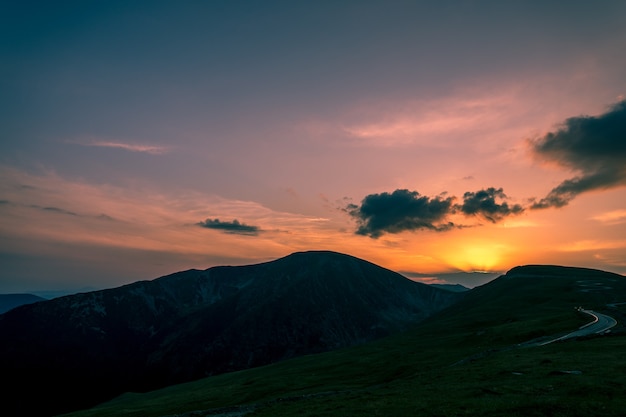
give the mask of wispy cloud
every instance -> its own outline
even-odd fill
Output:
[[[318,217],[275,211],[256,202],[236,200],[185,190],[165,190],[144,184],[121,187],[102,184],[93,184],[64,178],[53,172],[36,175],[0,166],[0,193],[3,197],[0,207],[3,219],[0,223],[0,234],[7,236],[18,235],[28,239],[133,249],[174,252],[190,255],[222,254],[228,256],[233,253],[252,258],[271,257],[292,251],[286,248],[293,244],[295,249],[304,248],[320,235],[320,230],[333,229]],[[198,226],[198,219],[214,216],[203,223],[203,227],[227,232],[217,242]],[[256,243],[237,237],[241,234],[259,234]],[[245,223],[217,219],[232,218],[246,219]]]
[[[521,228],[534,228],[542,226],[540,223],[526,219],[521,219],[514,220],[508,219],[501,224],[501,227],[508,229]]]
[[[91,140],[93,141],[75,142],[70,142],[78,145],[92,147],[111,148],[125,150],[131,152],[145,153],[155,155],[161,155],[169,152],[170,148],[165,146],[126,142],[111,140]]]
[[[466,135],[472,132],[503,125],[506,118],[505,109],[513,105],[512,97],[497,95],[495,96],[453,97],[444,99],[423,101],[402,101],[387,103],[379,103],[367,104],[355,111],[357,121],[344,123],[342,129],[348,136],[360,139],[372,145],[387,146],[414,143],[426,144],[437,147],[444,146],[450,141],[440,139],[452,134],[461,134]]]
[[[614,225],[624,223],[626,223],[626,210],[615,210],[613,211],[605,212],[592,217],[592,219],[608,225]]]
[[[74,212],[66,210],[62,208],[49,206],[43,207],[42,207],[38,205],[34,204],[30,206],[30,207],[45,211],[61,214],[73,216],[78,216],[78,214]]]
[[[613,249],[626,248],[626,240],[609,240],[605,241],[597,240],[581,240],[561,246],[558,250],[565,252],[580,252],[589,251],[608,250]]]

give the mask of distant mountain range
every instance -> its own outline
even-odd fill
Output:
[[[0,368],[6,381],[12,381],[5,393],[2,408],[10,415],[51,415],[91,406],[127,391],[144,391],[210,375],[254,367],[301,355],[321,352],[364,343],[408,328],[460,300],[465,294],[444,290],[412,281],[398,274],[357,258],[333,252],[301,252],[264,264],[183,271],[150,281],[142,281],[112,289],[78,294],[18,307],[0,316]]]
[[[460,284],[429,284],[431,285],[437,288],[438,288],[454,292],[462,292],[469,291],[470,289]]]
[[[44,301],[47,299],[31,294],[16,294],[0,294],[0,315],[14,308],[22,305],[31,304],[40,301]]]

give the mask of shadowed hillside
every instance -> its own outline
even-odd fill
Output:
[[[626,278],[619,275],[590,269],[544,266],[516,267],[492,282],[472,290],[460,301],[405,332],[353,348],[302,357],[264,367],[221,375],[144,394],[127,394],[93,409],[75,413],[71,417],[139,416],[151,417],[178,415],[188,417],[210,415],[235,416],[329,416],[400,415],[438,416],[468,415],[525,417],[529,416],[587,417],[591,415],[622,416],[626,405],[626,368],[624,323],[626,296]],[[539,337],[567,334],[592,319],[576,310],[579,305],[618,318],[618,325],[609,333],[541,346],[518,344]]]
[[[126,391],[143,391],[216,374],[259,366],[297,356],[360,344],[401,331],[459,300],[460,295],[411,281],[393,272],[356,258],[332,252],[304,252],[263,264],[238,267],[215,267],[204,271],[190,270],[113,289],[74,295],[18,308],[0,317],[0,332],[5,340],[0,347],[0,364],[6,377],[13,381],[4,406],[18,413],[46,415],[90,406]],[[29,401],[34,395],[43,401]],[[89,385],[98,389],[85,390]]]

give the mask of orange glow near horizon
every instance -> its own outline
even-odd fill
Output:
[[[118,264],[130,263],[129,272],[137,269],[133,257],[140,253],[160,259],[142,266],[142,278],[153,278],[187,268],[203,269],[220,265],[243,265],[269,261],[300,251],[330,250],[354,256],[408,276],[416,273],[415,281],[430,282],[438,275],[459,272],[504,272],[518,265],[543,263],[593,267],[610,270],[606,265],[616,265],[615,272],[623,265],[622,254],[626,244],[623,238],[623,211],[616,208],[587,217],[585,223],[579,220],[595,203],[594,197],[581,198],[567,210],[531,212],[498,224],[480,223],[480,218],[470,227],[440,232],[422,230],[383,235],[376,239],[355,234],[354,221],[338,210],[307,216],[273,210],[258,203],[218,198],[182,190],[165,194],[146,189],[124,189],[108,185],[97,185],[71,180],[52,174],[38,176],[4,169],[0,186],[6,199],[2,206],[5,220],[0,226],[0,232],[7,236],[13,236],[10,251],[27,254],[35,248],[44,256],[61,257],[61,248],[72,251],[70,262],[111,263],[110,253],[125,253],[126,260],[115,259]],[[203,228],[197,224],[207,218],[234,219],[260,227],[258,236],[242,235]],[[574,230],[567,226],[577,221],[578,228]],[[20,184],[29,185],[18,193]],[[452,219],[460,225],[464,219]]]
[[[328,250],[347,254],[418,279],[477,271],[504,272],[518,265],[553,264],[586,267],[626,274],[626,154],[624,150],[626,56],[623,51],[625,2],[612,2],[589,18],[586,7],[571,7],[566,14],[558,7],[506,5],[466,7],[422,6],[417,1],[393,8],[383,2],[316,2],[240,7],[235,3],[148,2],[148,20],[134,20],[136,6],[76,8],[75,22],[88,15],[91,25],[32,25],[34,14],[10,6],[7,34],[28,48],[7,44],[2,55],[11,74],[9,94],[0,94],[4,130],[0,150],[0,291],[22,292],[42,287],[104,286],[129,280],[153,278],[190,268],[248,265],[275,260],[295,252]],[[52,9],[36,8],[43,18]],[[523,23],[533,21],[532,34]]]
[[[495,244],[475,243],[470,243],[444,254],[444,257],[451,265],[465,272],[480,271],[491,271],[498,268],[501,263],[503,248],[499,245]]]

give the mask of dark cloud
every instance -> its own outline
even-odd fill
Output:
[[[605,114],[597,116],[581,116],[567,119],[559,129],[531,142],[531,150],[538,157],[543,160],[556,163],[564,167],[579,172],[576,176],[566,180],[550,191],[546,197],[532,204],[531,209],[538,209],[565,206],[578,195],[584,192],[596,190],[608,189],[626,185],[626,101],[622,101],[612,106]]]
[[[507,198],[502,188],[492,187],[478,191],[464,193],[462,204],[454,204],[456,197],[447,195],[443,193],[436,197],[432,198],[420,195],[417,191],[410,191],[406,189],[398,189],[391,193],[372,194],[365,197],[359,205],[348,203],[343,210],[357,220],[357,234],[378,238],[384,233],[399,233],[405,231],[427,230],[440,231],[446,231],[456,228],[472,227],[467,225],[456,224],[448,220],[449,215],[458,213],[468,216],[473,216],[485,219],[493,223],[503,220],[505,217],[522,213],[524,209],[521,205],[517,204],[510,205],[501,201]]]
[[[495,199],[506,199],[507,197],[501,188],[496,189],[490,186],[490,188],[473,192],[465,192],[463,198],[463,204],[455,206],[459,211],[466,215],[472,215],[481,217],[493,223],[497,222],[508,216],[522,213],[524,209],[521,205],[517,204],[509,206],[506,202],[497,203]]]
[[[438,231],[446,231],[456,226],[452,223],[446,221],[446,216],[452,211],[454,197],[437,197],[431,198],[421,195],[416,191],[410,191],[406,189],[399,189],[391,193],[372,194],[365,197],[362,201],[360,206],[353,204],[347,204],[346,211],[358,221],[357,234],[378,238],[385,232],[390,233],[423,229]]]
[[[231,222],[223,222],[218,219],[207,219],[203,222],[199,222],[198,225],[205,228],[214,229],[222,231],[226,233],[232,234],[251,235],[257,235],[260,230],[258,226],[247,225],[243,223],[241,223],[236,219]]]

